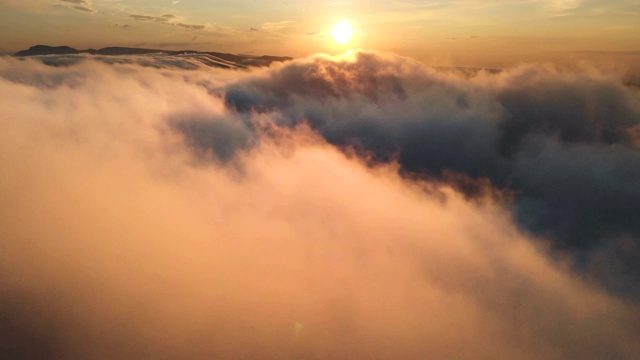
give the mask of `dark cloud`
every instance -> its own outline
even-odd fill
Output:
[[[257,140],[252,124],[244,122],[240,117],[233,117],[229,116],[219,117],[202,116],[185,114],[175,116],[169,120],[171,125],[185,136],[191,146],[195,148],[200,157],[206,158],[210,157],[223,163],[232,160],[237,152],[251,147]]]

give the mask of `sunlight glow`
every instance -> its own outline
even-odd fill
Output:
[[[347,21],[343,21],[336,25],[333,29],[331,33],[334,39],[338,44],[343,45],[349,42],[352,37],[354,32],[351,28],[351,24]]]

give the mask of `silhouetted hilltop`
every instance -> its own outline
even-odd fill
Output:
[[[66,55],[85,54],[109,56],[161,54],[170,55],[206,55],[214,57],[230,65],[234,64],[239,67],[254,66],[267,66],[274,62],[280,62],[294,59],[290,57],[272,56],[267,55],[261,56],[237,55],[233,54],[214,52],[203,52],[192,50],[165,50],[127,47],[108,47],[100,49],[93,49],[79,50],[66,46],[58,46],[56,47],[44,45],[31,46],[28,50],[21,51],[13,55],[19,57],[49,55]]]
[[[62,46],[54,47],[42,45],[31,46],[28,50],[24,50],[17,53],[13,56],[24,56],[47,55],[56,55],[77,54],[81,53],[81,52],[73,48],[66,46]]]

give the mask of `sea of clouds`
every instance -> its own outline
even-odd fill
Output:
[[[168,358],[277,359],[632,359],[640,356],[640,91],[625,85],[620,74],[594,68],[562,69],[549,65],[525,65],[495,73],[462,74],[452,69],[437,69],[391,54],[356,52],[334,57],[319,55],[249,71],[233,71],[197,66],[142,66],[139,62],[82,60],[78,62],[0,57],[0,350],[11,358],[110,359]]]

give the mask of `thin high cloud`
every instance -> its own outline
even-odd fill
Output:
[[[214,69],[190,71],[146,68],[131,64],[106,64],[89,60],[54,68],[32,60],[0,59],[0,146],[3,175],[0,179],[1,315],[1,332],[13,341],[3,354],[19,356],[29,353],[41,358],[98,358],[184,357],[286,359],[294,358],[483,359],[631,359],[640,356],[638,302],[624,301],[573,272],[569,259],[550,255],[512,219],[510,208],[490,195],[473,202],[446,181],[403,175],[408,166],[397,138],[403,125],[416,133],[415,146],[433,142],[440,147],[424,153],[458,165],[456,151],[477,152],[477,162],[485,158],[485,137],[501,150],[495,125],[502,121],[501,95],[528,103],[515,89],[537,89],[549,69],[528,68],[471,80],[427,69],[417,63],[387,55],[361,54],[350,60],[315,56],[254,72],[233,72]],[[591,81],[622,91],[615,80],[595,74],[582,74],[593,92],[603,95]],[[581,145],[593,152],[604,149],[594,140],[573,143],[556,134],[554,146]],[[530,139],[526,146],[546,144],[544,127]],[[539,146],[538,152],[558,161],[554,147]],[[563,84],[573,84],[575,74],[557,73]],[[617,139],[612,149],[631,149],[626,139]],[[536,154],[505,145],[507,154]],[[607,167],[587,157],[598,169]],[[567,154],[572,162],[583,155]],[[450,166],[461,174],[467,168]]]
[[[142,21],[153,22],[162,24],[175,26],[191,30],[202,30],[206,28],[206,25],[192,24],[187,24],[177,21],[178,17],[172,14],[166,14],[161,16],[157,16],[141,15],[133,14],[129,16],[136,20]]]
[[[72,4],[71,8],[77,11],[92,14],[97,13],[97,11],[91,7],[91,3],[87,0],[58,0],[65,3]]]

